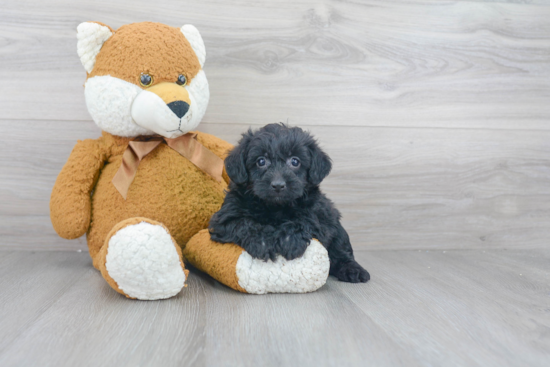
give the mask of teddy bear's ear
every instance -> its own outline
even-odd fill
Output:
[[[90,73],[95,65],[96,57],[105,41],[113,34],[112,30],[108,27],[98,23],[92,22],[83,22],[77,28],[77,37],[78,41],[77,46],[77,51],[82,64],[87,72]]]
[[[201,67],[203,67],[205,60],[206,53],[205,50],[205,46],[202,37],[199,32],[197,28],[192,25],[188,24],[181,27],[181,31],[192,47],[195,53],[198,58]]]

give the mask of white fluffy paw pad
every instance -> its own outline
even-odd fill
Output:
[[[169,298],[180,292],[184,285],[185,277],[177,251],[170,235],[163,227],[145,222],[128,226],[118,231],[109,241],[105,265],[110,277],[115,281],[121,290],[131,297],[143,300],[152,300]]]
[[[252,258],[245,250],[240,256],[237,262],[236,271],[239,281],[239,285],[249,293],[257,294],[274,293],[303,293],[312,292],[323,286],[328,278],[330,265],[328,253],[324,246],[316,240],[312,240],[302,257],[292,260],[287,260],[279,255],[274,262],[270,260],[266,262]]]

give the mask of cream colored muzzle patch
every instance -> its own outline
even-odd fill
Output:
[[[188,91],[183,87],[177,84],[165,82],[166,83],[160,83],[151,87],[146,90],[159,96],[167,105],[173,102],[177,101],[181,101],[191,104]]]
[[[172,83],[160,83],[141,92],[134,100],[131,111],[132,117],[136,124],[151,131],[168,138],[176,138],[190,131],[195,128],[193,121],[193,104],[189,92],[185,87]]]

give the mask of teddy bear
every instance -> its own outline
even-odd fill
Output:
[[[232,288],[247,293],[292,292],[311,292],[324,284],[328,275],[328,257],[323,246],[313,241],[302,258],[289,261],[282,259],[268,263],[252,258],[239,245],[211,242],[207,229],[210,217],[221,207],[229,179],[222,164],[232,145],[212,135],[194,131],[204,116],[209,100],[209,87],[203,68],[206,54],[203,39],[195,27],[188,24],[179,28],[151,22],[128,24],[115,30],[100,22],[84,22],[77,27],[78,55],[87,74],[84,91],[87,108],[93,120],[102,131],[101,137],[77,142],[53,187],[50,203],[50,216],[54,229],[63,238],[74,239],[86,234],[89,251],[94,266],[113,289],[129,298],[147,300],[171,298],[181,291],[189,274],[184,260]]]

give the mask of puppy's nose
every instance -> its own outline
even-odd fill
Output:
[[[190,106],[187,102],[181,101],[178,100],[167,104],[167,105],[177,117],[181,119],[188,111]]]
[[[273,181],[271,184],[272,188],[276,191],[278,192],[283,190],[286,188],[286,184],[284,181],[280,180],[276,181]]]

